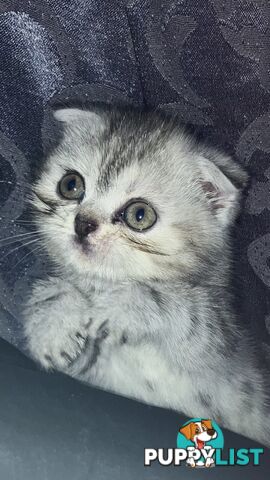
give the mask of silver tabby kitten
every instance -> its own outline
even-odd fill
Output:
[[[25,331],[30,353],[45,369],[57,369],[86,382],[148,403],[181,411],[190,417],[211,417],[225,426],[270,446],[270,418],[267,387],[269,373],[259,370],[254,345],[240,330],[232,310],[228,284],[230,265],[229,229],[238,211],[240,191],[248,179],[241,168],[225,155],[197,144],[179,128],[174,120],[164,118],[159,114],[116,109],[94,105],[91,110],[72,108],[56,110],[55,117],[63,127],[63,137],[59,145],[48,158],[39,179],[33,187],[33,204],[37,212],[36,221],[44,245],[50,257],[59,266],[59,274],[36,284],[25,312]]]

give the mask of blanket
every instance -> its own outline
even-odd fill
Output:
[[[233,232],[234,252],[234,276],[236,307],[242,320],[260,340],[262,347],[269,352],[270,338],[270,181],[270,0],[162,0],[5,0],[0,0],[0,336],[19,346],[22,333],[21,309],[33,281],[46,274],[47,264],[34,243],[15,241],[13,237],[29,231],[26,203],[34,167],[42,162],[43,152],[51,141],[47,119],[51,101],[75,98],[115,103],[130,102],[139,106],[158,107],[179,116],[179,121],[190,126],[197,136],[223,148],[247,169],[250,175],[250,184],[244,198],[242,213]]]

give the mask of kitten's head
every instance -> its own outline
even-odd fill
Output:
[[[33,189],[33,203],[37,212],[37,223],[49,255],[62,266],[81,274],[87,274],[109,279],[131,280],[165,279],[180,277],[200,272],[205,261],[213,260],[216,254],[221,254],[226,243],[227,231],[236,214],[239,201],[239,190],[246,182],[246,174],[229,158],[224,155],[197,145],[177,125],[173,119],[166,119],[159,114],[117,109],[96,105],[89,110],[70,108],[56,110],[54,115],[63,128],[63,137],[59,145],[49,157],[41,174]]]

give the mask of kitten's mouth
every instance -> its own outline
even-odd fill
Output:
[[[89,242],[85,239],[81,240],[76,236],[74,236],[74,243],[77,249],[79,248],[80,251],[86,254],[89,254],[91,250],[91,246]]]
[[[98,240],[94,238],[88,237],[81,239],[77,236],[74,235],[72,238],[72,246],[79,254],[92,257],[97,255],[101,257],[105,257],[108,253],[111,247],[111,240],[107,238],[107,239],[103,238]]]

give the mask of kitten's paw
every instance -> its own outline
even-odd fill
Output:
[[[43,337],[37,350],[34,345],[30,345],[30,349],[36,360],[47,370],[61,370],[66,372],[84,352],[87,346],[88,340],[88,336],[86,331],[79,331],[69,332],[68,334],[59,336],[53,336],[49,334],[45,337]]]
[[[25,313],[25,335],[29,351],[33,358],[39,362],[45,369],[57,369],[66,372],[70,365],[74,363],[84,350],[87,342],[88,332],[90,326],[89,311],[89,304],[75,288],[59,279],[52,278],[47,282],[42,282],[36,285],[33,291],[33,295],[27,305]]]
[[[52,352],[49,351],[45,356],[45,358],[50,364],[50,368],[56,368],[65,369],[70,367],[82,354],[85,350],[88,342],[88,338],[87,334],[83,335],[79,332],[76,332],[73,337],[70,333],[69,337],[63,346],[58,345],[56,351]]]

